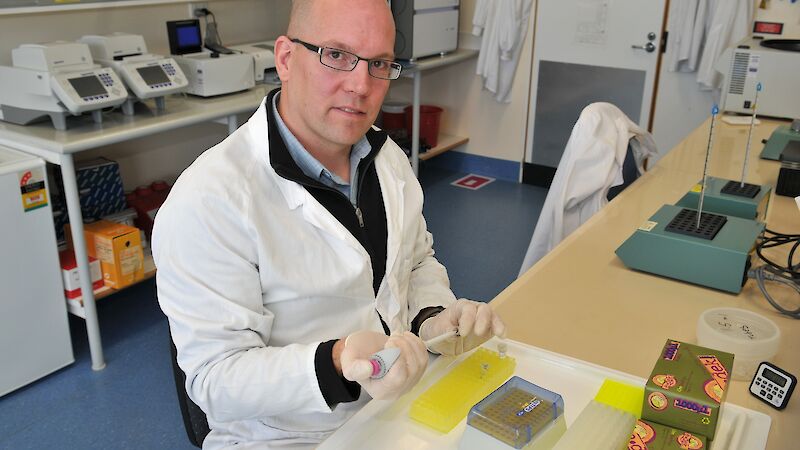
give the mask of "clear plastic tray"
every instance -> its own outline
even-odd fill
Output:
[[[442,434],[414,421],[408,417],[411,404],[422,392],[438,380],[467,355],[456,358],[439,358],[432,362],[423,378],[413,390],[396,401],[371,401],[317,448],[324,450],[337,449],[402,449],[406,450],[423,449],[457,449],[466,425],[466,418],[448,433]],[[508,356],[516,358],[515,374],[561,395],[564,401],[564,416],[569,427],[583,409],[595,396],[606,378],[643,386],[646,380],[625,373],[507,339]],[[770,416],[728,402],[721,415],[716,438],[709,450],[765,450],[771,423]],[[497,340],[493,339],[483,345],[492,350],[497,349]]]

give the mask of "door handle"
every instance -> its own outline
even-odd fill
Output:
[[[644,45],[632,45],[631,47],[634,49],[639,49],[647,51],[645,52],[651,53],[655,51],[656,50],[656,46],[652,42],[648,42]]]

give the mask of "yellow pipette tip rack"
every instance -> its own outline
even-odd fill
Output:
[[[506,355],[502,358],[499,353],[480,347],[424,392],[412,403],[409,415],[414,420],[443,433],[447,433],[466,417],[471,408],[513,375],[516,364],[515,359]]]
[[[606,379],[594,399],[594,400],[633,414],[637,419],[641,418],[644,395],[644,386],[637,386],[622,382],[610,379]]]

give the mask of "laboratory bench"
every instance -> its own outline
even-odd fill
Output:
[[[207,98],[184,95],[168,96],[164,110],[156,109],[152,100],[137,104],[135,115],[127,116],[115,111],[102,114],[102,123],[94,123],[89,115],[69,119],[66,130],[56,130],[49,121],[26,126],[0,122],[0,144],[41,158],[60,167],[69,222],[76,225],[71,228],[81,288],[82,298],[66,302],[69,312],[85,319],[93,370],[102,370],[105,365],[95,301],[113,294],[116,290],[102,287],[96,294],[92,289],[75,170],[75,156],[81,152],[209,121],[220,122],[227,125],[229,135],[239,127],[238,115],[254,112],[266,94],[277,86],[270,84],[261,84],[243,92]],[[422,155],[419,154],[419,119],[421,74],[428,70],[463,61],[477,56],[477,51],[460,49],[447,54],[418,60],[405,66],[402,75],[413,80],[414,90],[411,164],[416,175],[420,159],[428,159],[467,142],[467,138],[441,134],[438,145]],[[155,269],[152,259],[148,254],[145,258],[145,279],[155,276]]]
[[[696,343],[697,318],[706,310],[719,307],[741,308],[765,316],[779,326],[782,335],[780,349],[770,361],[796,376],[800,375],[800,321],[780,314],[765,300],[754,279],[748,280],[741,293],[736,295],[628,269],[615,254],[615,250],[662,205],[675,203],[702,178],[710,121],[705,121],[636,181],[568,237],[494,299],[490,304],[506,323],[509,338],[560,354],[643,378],[648,377],[667,338]],[[795,433],[800,421],[800,400],[796,393],[783,411],[774,409],[752,396],[748,390],[750,381],[734,381],[730,384],[727,401],[769,415],[772,421],[766,449],[781,450],[797,447]],[[716,122],[713,148],[709,163],[709,175],[740,181],[749,127]],[[775,186],[780,165],[778,161],[759,160],[760,144],[782,122],[762,119],[762,123],[754,128],[746,182]],[[794,199],[772,193],[767,218],[767,228],[782,233],[800,233],[800,213]],[[796,292],[767,283],[768,291],[788,307],[800,307]],[[778,251],[782,256],[779,262],[784,263],[788,249]],[[764,264],[754,256],[753,266]]]
[[[754,280],[749,280],[740,294],[736,295],[627,269],[616,256],[615,249],[664,204],[674,204],[701,180],[709,126],[709,120],[694,131],[638,179],[490,302],[507,326],[507,353],[517,361],[514,374],[564,396],[566,422],[572,423],[606,378],[636,385],[644,385],[668,338],[695,344],[698,316],[708,309],[725,306],[753,311],[775,322],[782,334],[780,349],[770,361],[793,374],[800,375],[800,321],[782,316],[764,299]],[[447,433],[437,432],[410,419],[411,403],[464,360],[464,356],[434,358],[417,386],[395,402],[371,401],[321,444],[320,449],[352,448],[360,442],[382,441],[385,448],[458,449],[465,426],[464,421]],[[783,450],[797,447],[793,429],[800,423],[800,400],[792,398],[785,410],[776,410],[752,396],[748,390],[750,381],[732,380],[728,386],[727,405],[719,420],[718,436],[711,447],[716,450]],[[749,127],[717,124],[708,173],[713,176],[739,180]],[[778,232],[799,233],[800,213],[793,199],[772,194],[766,225]],[[747,183],[775,185],[780,163],[757,159],[762,146],[754,144],[749,159]],[[753,144],[769,137],[773,129],[783,122],[764,120],[753,132]],[[796,293],[771,286],[770,293],[788,307],[800,305]],[[496,337],[483,346],[490,349],[500,348]],[[777,250],[785,259],[788,249]]]

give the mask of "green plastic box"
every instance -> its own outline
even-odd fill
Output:
[[[646,383],[642,412],[642,419],[705,436],[710,440],[713,440],[721,411],[721,407],[725,399],[734,358],[733,354],[694,345],[670,339],[666,343]]]
[[[708,441],[706,437],[699,434],[693,434],[689,432],[659,424],[654,422],[650,422],[639,419],[636,424],[627,447],[628,450],[699,450],[708,448]]]

